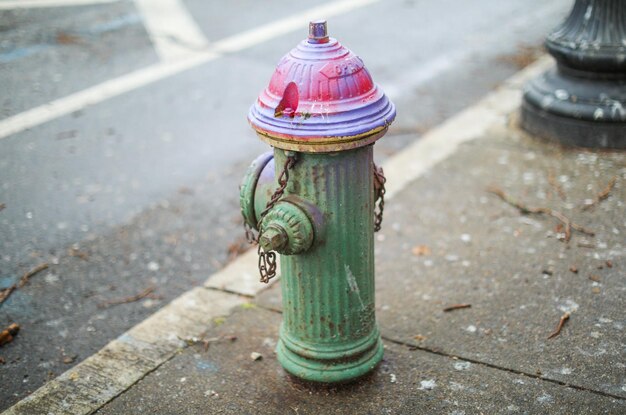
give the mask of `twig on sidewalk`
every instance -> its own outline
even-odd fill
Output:
[[[31,277],[40,272],[48,268],[50,264],[46,263],[42,263],[24,274],[20,279],[17,285],[17,288],[22,288],[28,281]]]
[[[14,284],[9,287],[2,290],[0,290],[0,304],[1,304],[11,295],[13,291],[17,288],[15,284]]]
[[[0,304],[7,300],[11,294],[16,290],[23,287],[29,280],[33,276],[49,267],[49,263],[43,263],[30,270],[25,273],[16,284],[11,285],[11,286],[0,291]]]
[[[600,192],[596,195],[592,202],[583,206],[581,210],[585,211],[590,209],[609,197],[610,193],[615,185],[617,180],[617,176],[613,176],[609,181],[606,187]]]
[[[571,238],[572,229],[589,236],[594,236],[596,233],[573,222],[566,216],[560,212],[546,207],[528,207],[508,195],[502,190],[494,186],[490,186],[487,191],[496,195],[506,202],[519,210],[521,214],[543,214],[551,216],[557,219],[564,225],[565,235],[565,241],[569,242]]]
[[[75,247],[72,247],[68,249],[68,255],[72,257],[77,257],[85,261],[89,261],[89,254]]]
[[[444,312],[449,312],[454,310],[467,308],[471,308],[471,304],[455,304],[444,308],[443,311]]]
[[[570,317],[570,314],[571,313],[567,312],[562,315],[558,324],[555,330],[549,335],[548,339],[551,339],[559,335],[565,323]]]
[[[15,323],[12,323],[5,329],[1,332],[0,333],[0,346],[2,346],[6,344],[11,342],[18,333],[20,329],[19,325]]]
[[[548,175],[548,182],[550,185],[557,193],[562,200],[566,200],[566,195],[564,191],[560,185],[556,182],[554,175],[552,171],[550,171]]]
[[[124,304],[138,301],[144,298],[148,298],[155,299],[162,298],[159,296],[152,293],[157,289],[153,286],[150,286],[139,293],[133,296],[125,297],[124,298],[108,300],[99,304],[98,307],[101,308],[106,308],[115,305]]]
[[[237,336],[233,335],[222,335],[224,336],[215,337],[207,339],[204,338],[200,339],[195,338],[185,339],[179,337],[179,339],[185,342],[189,346],[197,345],[198,344],[202,344],[205,351],[207,351],[211,343],[215,343],[223,340],[227,340],[233,342],[237,340]]]

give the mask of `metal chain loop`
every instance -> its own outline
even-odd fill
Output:
[[[249,244],[253,244],[256,242],[257,238],[255,234],[254,235],[254,231],[246,221],[244,217],[244,227],[245,235],[246,239]]]
[[[277,265],[276,260],[276,253],[272,251],[265,252],[260,243],[261,233],[255,236],[251,227],[244,221],[244,228],[247,241],[252,244],[256,243],[258,247],[257,252],[259,256],[258,265],[260,277],[260,281],[264,283],[268,283],[270,279],[276,276]],[[258,223],[260,228],[263,219],[267,214],[282,197],[289,181],[289,170],[292,169],[296,162],[296,158],[295,154],[287,155],[283,169],[278,178],[278,182],[279,186],[273,194],[265,208],[261,213]]]
[[[377,191],[377,197],[375,201],[374,220],[374,232],[378,232],[381,228],[383,219],[384,203],[384,197],[386,192],[385,188],[386,178],[383,171],[382,167],[378,167],[374,164],[373,168],[374,172],[375,184],[375,191]],[[378,209],[376,209],[376,204],[378,201]]]

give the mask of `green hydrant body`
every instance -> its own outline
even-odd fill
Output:
[[[373,162],[373,142],[383,136],[396,113],[393,105],[372,81],[361,60],[326,34],[326,22],[312,22],[309,37],[281,61],[268,87],[251,110],[249,120],[261,138],[274,147],[274,153],[261,155],[250,167],[241,187],[241,205],[247,228],[257,229],[262,280],[266,281],[273,276],[274,252],[281,253],[281,286],[283,298],[283,318],[277,348],[278,360],[289,373],[305,380],[317,382],[347,382],[370,372],[382,360],[383,348],[375,318],[374,247],[374,232],[381,219],[375,213],[376,201],[384,195],[384,178]]]

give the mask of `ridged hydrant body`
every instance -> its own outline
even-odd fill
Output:
[[[361,60],[326,34],[326,22],[311,22],[309,38],[281,60],[269,86],[261,95],[249,114],[249,121],[262,139],[274,147],[274,153],[261,155],[249,169],[241,188],[242,211],[248,227],[259,230],[258,238],[262,279],[271,278],[274,251],[281,254],[281,285],[283,297],[283,317],[277,349],[278,360],[289,373],[306,380],[320,382],[344,382],[360,377],[374,368],[382,360],[383,349],[375,319],[374,282],[374,229],[381,224],[375,213],[376,201],[384,195],[384,178],[373,162],[373,142],[383,136],[396,114],[393,105],[372,81]]]

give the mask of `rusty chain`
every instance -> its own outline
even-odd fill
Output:
[[[251,227],[244,221],[244,228],[247,241],[252,244],[257,243],[257,252],[259,256],[258,265],[260,276],[260,281],[264,283],[268,283],[270,279],[276,276],[277,265],[276,262],[276,253],[272,251],[265,252],[260,243],[261,233],[255,236]],[[271,198],[268,202],[265,208],[261,213],[258,223],[259,229],[263,220],[267,214],[282,197],[287,186],[289,178],[289,170],[292,169],[296,162],[295,153],[287,156],[281,173],[278,179],[279,186],[273,194]]]
[[[378,167],[374,164],[373,168],[374,172],[375,183],[375,191],[377,191],[377,197],[375,201],[374,220],[374,232],[378,232],[381,228],[383,219],[384,203],[384,197],[386,192],[385,187],[386,179],[382,167]],[[378,201],[378,209],[376,209],[376,204]]]

